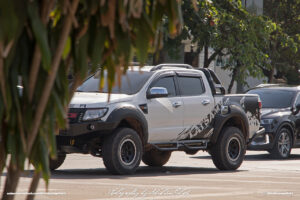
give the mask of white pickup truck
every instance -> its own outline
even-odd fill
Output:
[[[53,171],[62,164],[67,154],[72,153],[84,153],[103,158],[106,167],[112,174],[133,174],[141,161],[150,166],[162,166],[167,163],[173,151],[183,151],[189,154],[194,154],[201,150],[209,151],[216,167],[222,170],[235,170],[242,164],[247,145],[255,136],[264,134],[264,129],[260,127],[260,112],[261,104],[258,95],[224,95],[225,91],[215,74],[209,69],[193,69],[190,65],[180,64],[162,64],[157,66],[139,68],[134,67],[126,72],[121,79],[121,87],[115,86],[111,89],[110,98],[108,102],[108,88],[106,87],[99,93],[100,72],[89,77],[77,90],[70,104],[68,116],[69,120],[69,129],[60,131],[57,137],[58,155],[57,160],[50,160],[50,167]],[[105,73],[103,78],[107,79]]]

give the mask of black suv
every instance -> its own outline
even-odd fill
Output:
[[[261,125],[264,126],[266,133],[266,138],[256,138],[252,141],[248,147],[248,149],[253,150],[267,150],[275,158],[283,159],[284,158],[288,158],[290,154],[292,148],[300,148],[300,86],[289,86],[267,85],[263,86],[252,89],[247,92],[249,94],[258,94],[260,97],[262,102],[261,117]],[[265,145],[265,141],[269,141],[269,143]]]

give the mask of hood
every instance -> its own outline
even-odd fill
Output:
[[[96,108],[108,106],[110,104],[129,101],[134,97],[132,95],[120,94],[110,94],[110,98],[108,93],[101,93],[81,92],[76,92],[73,97],[70,103],[70,108]],[[109,96],[110,100],[108,102],[108,98]]]
[[[279,108],[262,108],[261,111],[261,118],[270,118],[281,117],[286,115],[290,115],[291,113],[291,112],[290,108],[283,108],[285,109]]]

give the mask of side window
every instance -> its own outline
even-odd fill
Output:
[[[300,104],[300,93],[298,93],[298,96],[295,102],[295,106],[296,105]]]
[[[205,91],[202,80],[200,77],[178,77],[179,81],[179,85],[182,97],[183,96],[194,96],[203,94]]]
[[[175,87],[174,78],[172,77],[164,77],[160,79],[153,85],[150,87],[163,87],[167,89],[168,93],[168,95],[169,97],[176,96],[176,92]]]

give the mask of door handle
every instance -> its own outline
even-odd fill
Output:
[[[203,100],[202,103],[203,105],[207,105],[210,104],[210,100]]]
[[[183,104],[180,102],[175,102],[171,104],[173,105],[172,106],[175,108],[179,107]]]

